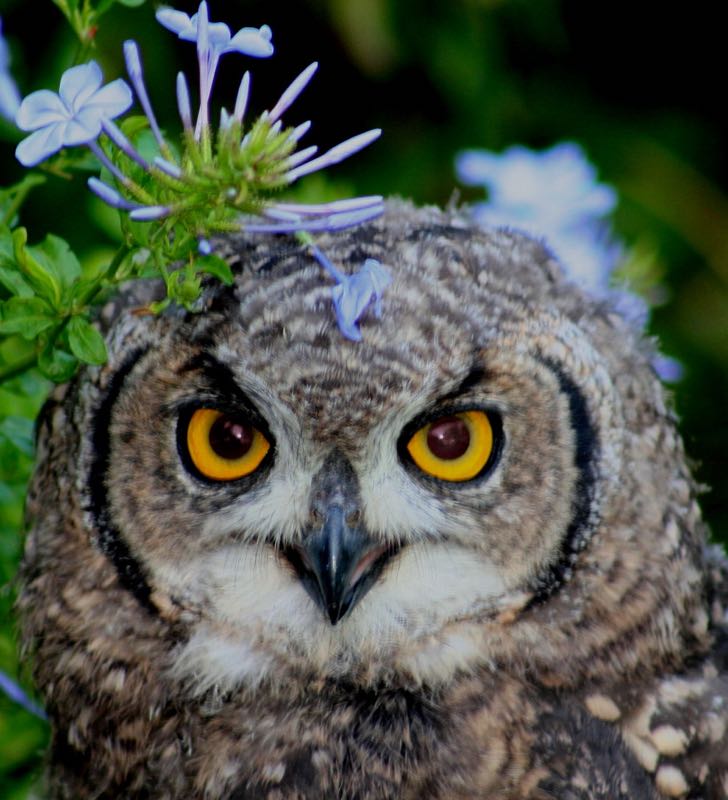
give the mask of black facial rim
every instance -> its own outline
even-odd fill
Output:
[[[151,601],[151,591],[143,567],[131,552],[128,545],[112,521],[109,508],[107,478],[110,460],[110,428],[112,411],[128,376],[147,352],[148,348],[139,348],[132,351],[114,375],[92,419],[92,439],[94,455],[89,470],[87,483],[89,500],[87,508],[97,532],[98,547],[113,565],[122,586],[130,592],[144,609],[157,616],[158,611]]]
[[[414,475],[419,479],[434,485],[463,486],[473,486],[487,479],[492,473],[499,462],[504,448],[505,440],[502,418],[499,412],[492,408],[472,404],[460,404],[454,403],[426,411],[417,416],[404,427],[397,443],[397,450],[401,463]],[[425,426],[440,419],[468,411],[479,411],[486,414],[491,426],[493,438],[493,444],[491,452],[483,468],[473,477],[465,481],[450,481],[430,475],[422,470],[413,460],[407,448],[409,442],[414,434]]]
[[[559,389],[567,399],[571,425],[575,438],[575,465],[578,471],[571,519],[562,542],[559,559],[548,567],[535,581],[533,587],[534,593],[527,607],[537,606],[545,602],[565,584],[569,577],[580,552],[584,550],[599,523],[599,516],[596,500],[598,473],[598,456],[600,445],[598,434],[590,415],[586,400],[578,385],[567,375],[559,364],[547,359],[540,359],[541,363],[552,372],[558,383]]]
[[[201,402],[197,400],[191,400],[179,406],[176,430],[176,439],[179,458],[186,471],[198,481],[208,487],[218,487],[234,485],[240,491],[247,491],[260,481],[269,472],[275,457],[275,441],[264,419],[247,399],[243,407],[233,405],[228,402]],[[270,446],[268,451],[260,463],[252,473],[233,480],[220,480],[205,476],[196,466],[191,458],[187,444],[187,433],[191,419],[195,412],[202,409],[212,409],[230,417],[243,420],[261,433],[266,439]]]

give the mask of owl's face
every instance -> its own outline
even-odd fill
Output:
[[[206,315],[155,319],[128,313],[111,335],[111,360],[85,397],[92,433],[82,444],[82,486],[94,536],[126,587],[185,630],[168,668],[198,689],[255,685],[282,667],[328,676],[400,674],[431,683],[504,654],[504,628],[510,627],[508,647],[530,653],[553,601],[584,605],[597,581],[599,529],[622,511],[625,491],[624,462],[633,447],[623,400],[639,381],[645,404],[664,415],[658,386],[640,352],[625,353],[631,336],[624,321],[592,307],[563,281],[541,246],[507,233],[479,235],[421,213],[417,225],[393,242],[387,225],[360,243],[355,237],[321,242],[330,258],[348,270],[370,256],[383,261],[394,279],[385,292],[383,318],[364,317],[362,343],[346,341],[335,325],[326,277],[298,245],[239,245],[241,270],[233,290],[218,290]],[[631,465],[641,481],[656,481],[647,458]],[[543,619],[519,624],[521,611],[540,608]],[[569,583],[577,559],[588,559],[578,583]],[[645,526],[652,509],[646,499],[635,524]],[[625,548],[635,532],[624,528]]]

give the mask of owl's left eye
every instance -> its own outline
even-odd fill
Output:
[[[415,432],[406,444],[406,448],[412,461],[424,472],[442,480],[456,482],[467,481],[481,474],[492,460],[496,449],[494,445],[494,429],[489,414],[481,410],[470,410],[437,418]]]
[[[203,477],[217,481],[231,481],[250,475],[258,468],[270,449],[270,443],[263,433],[251,424],[245,417],[225,413],[219,410],[210,408],[197,408],[190,417],[184,439],[189,457],[193,465]]]

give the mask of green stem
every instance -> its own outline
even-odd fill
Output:
[[[2,224],[9,225],[14,218],[18,210],[25,200],[30,191],[33,189],[35,184],[27,185],[17,192],[8,207],[2,219]]]

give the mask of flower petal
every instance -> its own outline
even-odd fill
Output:
[[[21,130],[32,131],[56,123],[65,121],[70,117],[70,113],[57,94],[49,90],[44,89],[33,92],[22,101],[16,117],[16,124]]]
[[[130,218],[137,221],[149,221],[163,218],[167,216],[171,213],[171,208],[164,206],[146,206],[137,208],[131,211],[129,215]]]
[[[25,708],[29,712],[42,719],[46,720],[47,716],[43,710],[31,699],[27,695],[18,684],[2,671],[0,671],[0,688],[11,700]]]
[[[318,66],[318,62],[312,62],[303,72],[299,74],[283,93],[269,114],[271,121],[278,120],[283,114],[297,98],[310,81]]]
[[[14,122],[14,120],[20,106],[21,100],[17,86],[9,74],[4,74],[0,72],[0,115]]]
[[[21,141],[16,148],[15,153],[17,159],[24,167],[33,167],[63,147],[61,126],[57,124],[51,124],[33,133]]]
[[[94,193],[107,204],[115,208],[126,210],[131,210],[139,207],[139,204],[133,203],[124,198],[114,189],[95,177],[88,178],[87,184]]]
[[[229,27],[224,23],[216,23],[208,22],[208,36],[211,47],[221,52],[225,52],[227,47],[231,40],[231,33]]]
[[[246,71],[243,76],[240,83],[237,94],[233,114],[234,118],[242,125],[249,97],[250,85],[250,75],[249,71]]]
[[[368,306],[373,300],[375,305],[374,311],[377,316],[381,316],[381,298],[383,290],[392,280],[387,270],[375,259],[367,259],[362,267],[358,272],[346,277],[336,286],[332,288],[332,295],[337,321],[340,329],[347,338],[356,341],[361,340],[362,336],[357,326],[357,322]]]
[[[269,207],[280,211],[302,215],[328,215],[352,211],[382,204],[384,198],[380,195],[372,195],[314,204],[278,202]]]
[[[272,55],[274,50],[271,40],[272,33],[269,26],[265,25],[259,29],[248,27],[243,28],[236,33],[229,42],[223,52],[231,52],[236,51],[249,56],[258,57],[268,57]]]
[[[123,79],[118,78],[100,89],[90,96],[83,109],[94,109],[96,113],[107,119],[113,119],[128,110],[134,100],[130,87]]]
[[[83,110],[73,119],[58,126],[62,140],[63,146],[76,146],[82,144],[87,144],[97,138],[101,131],[101,118],[95,113]]]
[[[193,25],[189,16],[183,12],[177,10],[170,7],[161,7],[156,13],[155,17],[160,24],[177,35],[181,39],[189,41],[195,41],[196,37],[196,25]]]
[[[102,83],[103,77],[100,67],[94,60],[90,62],[72,67],[64,72],[60,82],[59,95],[61,99],[70,110],[74,112],[81,108],[92,94],[98,90]]]
[[[291,170],[285,176],[290,183],[302,176],[340,162],[367,146],[378,138],[381,134],[381,129],[372,129],[341,142],[322,155]]]
[[[189,132],[192,128],[192,119],[190,97],[185,75],[180,71],[177,76],[176,89],[177,103],[181,121],[185,130]]]

